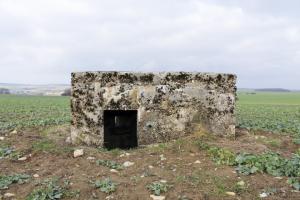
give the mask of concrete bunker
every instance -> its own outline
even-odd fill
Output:
[[[133,148],[137,146],[169,141],[181,137],[192,134],[201,134],[206,133],[224,136],[231,136],[235,134],[235,114],[236,76],[232,74],[224,74],[189,72],[160,72],[156,73],[122,72],[79,72],[72,74],[71,106],[72,110],[71,141],[75,143],[83,142],[89,145],[95,145],[108,148]]]

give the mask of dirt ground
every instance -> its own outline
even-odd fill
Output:
[[[258,173],[254,175],[246,176],[238,174],[233,167],[216,165],[204,150],[200,150],[195,141],[204,140],[213,145],[230,149],[236,152],[242,152],[261,153],[269,149],[276,151],[287,157],[297,150],[300,146],[292,143],[292,137],[264,132],[249,132],[245,130],[237,130],[237,137],[233,139],[211,137],[201,137],[191,136],[164,144],[157,144],[126,151],[120,150],[107,151],[96,147],[78,146],[73,146],[64,142],[69,130],[69,126],[54,126],[56,127],[35,128],[19,130],[15,133],[6,133],[0,144],[11,146],[28,159],[24,161],[6,158],[0,160],[0,175],[7,175],[18,173],[30,174],[32,178],[26,184],[12,184],[7,190],[0,190],[0,196],[7,192],[15,194],[14,199],[25,199],[37,186],[37,182],[49,178],[57,177],[61,182],[67,179],[70,183],[69,191],[78,191],[79,197],[69,197],[65,199],[108,199],[145,200],[150,199],[151,193],[146,186],[155,181],[165,180],[171,187],[167,192],[162,194],[168,200],[186,200],[190,199],[197,200],[239,199],[260,199],[259,195],[264,191],[276,188],[276,192],[263,199],[300,199],[300,193],[296,192],[286,183],[287,179],[284,177],[280,178]],[[116,191],[110,194],[104,193],[94,187],[91,181],[109,178],[118,185]],[[132,166],[113,172],[107,167],[95,164],[98,159],[110,160],[122,164],[126,161],[135,162]],[[73,150],[84,148],[84,156],[73,158]],[[241,181],[245,181],[245,189],[238,190],[236,184]],[[227,192],[236,192],[235,196],[228,195]],[[32,176],[38,174],[37,179]]]

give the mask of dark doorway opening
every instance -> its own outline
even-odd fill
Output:
[[[137,110],[104,110],[104,147],[109,149],[118,148],[123,149],[127,149],[137,147]]]

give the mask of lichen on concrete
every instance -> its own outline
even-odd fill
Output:
[[[141,73],[123,72],[80,72],[78,73],[72,73],[72,95],[71,99],[72,113],[72,118],[71,139],[73,143],[83,142],[89,145],[103,146],[104,131],[103,118],[103,114],[104,110],[138,110],[138,115],[137,130],[138,144],[142,145],[160,142],[164,142],[201,131],[222,136],[230,136],[235,134],[235,114],[236,76],[231,74],[196,73],[182,72]]]

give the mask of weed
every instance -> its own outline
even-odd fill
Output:
[[[53,140],[50,140],[45,138],[45,139],[40,140],[35,142],[32,144],[32,148],[34,151],[51,152],[52,152],[52,153],[57,151],[57,147]]]
[[[49,138],[44,138],[44,139],[37,141],[32,144],[32,147],[33,151],[38,152],[45,152],[57,154],[68,153],[72,152],[74,149],[70,147],[66,146],[64,146],[62,147],[57,145],[54,140],[48,139]]]
[[[299,145],[300,145],[300,137],[298,135],[298,137],[293,139],[293,143]]]
[[[165,149],[169,146],[165,143],[158,143],[160,144],[155,144],[147,146],[148,149],[152,152],[161,153],[165,151]]]
[[[27,196],[26,200],[55,200],[60,199],[64,196],[65,190],[66,189],[62,187],[58,184],[58,180],[56,179],[47,179],[41,183],[41,187],[37,189],[35,189],[32,193]]]
[[[264,137],[261,137],[257,140],[260,142],[266,145],[269,145],[273,147],[280,147],[281,143],[281,141],[277,139],[272,139]]]
[[[59,184],[59,179],[57,178],[54,178],[50,179],[45,179],[37,184],[41,186],[37,189],[36,189],[31,193],[27,196],[26,200],[54,200],[61,199],[65,197],[70,198],[78,198],[80,194],[80,190],[68,190],[68,189],[70,182],[68,179],[64,180],[64,184],[62,185]]]
[[[0,147],[0,159],[3,158],[7,157],[11,154],[13,153],[13,149],[9,147]]]
[[[233,187],[233,191],[238,194],[240,194],[244,192],[248,187],[248,186],[244,181],[240,181],[236,183]]]
[[[293,178],[289,178],[287,181],[288,185],[289,184],[295,189],[299,191],[300,189],[300,178],[298,177],[299,178],[294,177]]]
[[[217,147],[211,147],[210,145],[202,143],[203,142],[198,142],[199,148],[207,150],[207,151],[214,161],[218,164],[223,164],[232,166],[236,166],[236,170],[240,173],[246,175],[253,174],[258,172],[265,173],[275,176],[300,177],[300,152],[296,152],[291,159],[284,158],[277,153],[272,152],[268,152],[258,155],[251,154],[247,153],[234,154],[234,153],[228,150]],[[297,189],[297,182],[293,182],[291,184],[295,184]],[[291,179],[292,182],[295,179]]]
[[[116,169],[118,170],[123,169],[123,166],[120,164],[114,161],[108,160],[96,160],[96,164],[99,165],[107,167],[111,169]]]
[[[223,164],[230,165],[230,166],[235,164],[235,154],[229,150],[221,148],[215,147],[211,147],[210,149],[209,147],[208,153],[212,156],[214,161],[218,164]]]
[[[11,184],[16,184],[14,183],[21,184],[26,183],[30,177],[29,175],[25,174],[13,174],[15,175],[4,176],[0,176],[0,190],[3,189],[8,189]]]
[[[164,183],[157,181],[155,182],[154,182],[148,185],[147,188],[149,190],[152,192],[153,192],[154,195],[158,196],[162,193],[163,193],[167,192],[170,187],[171,187],[173,186],[166,184],[168,183]]]
[[[109,154],[110,153],[114,156],[116,157],[120,155],[122,151],[120,150],[122,149],[114,148],[116,149],[109,150]]]
[[[4,147],[0,147],[0,159],[4,158],[8,158],[12,160],[16,160],[24,155],[23,154],[23,153],[19,151],[17,151],[11,147],[7,146],[2,146]]]
[[[97,189],[99,188],[101,192],[103,192],[109,194],[115,191],[116,191],[116,184],[113,182],[112,182],[110,178],[107,178],[103,180],[97,180],[93,183],[94,185]]]

